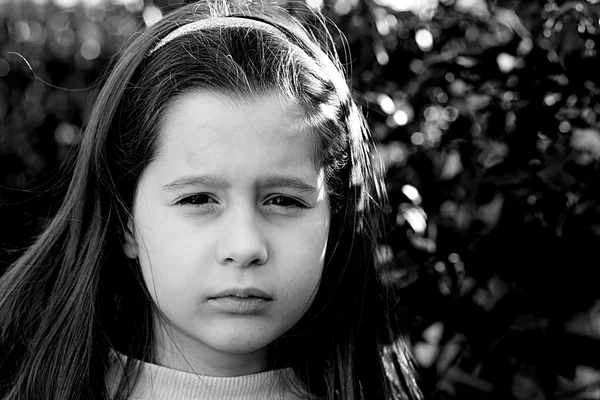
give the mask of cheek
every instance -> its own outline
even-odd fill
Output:
[[[284,267],[282,277],[288,290],[288,294],[294,297],[296,302],[306,302],[310,301],[317,288],[321,278],[323,270],[325,254],[327,243],[328,229],[321,229],[316,231],[312,230],[305,235],[294,238],[294,241],[284,254],[287,259],[283,263]]]
[[[190,264],[185,261],[191,257],[189,253],[192,247],[188,245],[187,249],[181,245],[181,241],[173,235],[165,234],[169,231],[156,226],[154,229],[139,228],[137,237],[140,266],[146,286],[153,298],[177,295],[184,295],[190,285]]]
[[[308,264],[299,265],[301,271],[291,271],[285,276],[286,282],[280,289],[281,299],[281,303],[284,308],[284,313],[290,321],[294,324],[304,315],[312,303],[317,293],[322,273],[322,265]]]

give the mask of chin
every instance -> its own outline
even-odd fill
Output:
[[[272,341],[276,339],[276,336],[272,337],[263,333],[253,333],[249,334],[242,327],[234,332],[224,332],[219,334],[218,331],[216,336],[207,340],[207,344],[215,350],[226,353],[241,354],[248,354],[264,350]]]

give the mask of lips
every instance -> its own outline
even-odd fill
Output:
[[[262,290],[252,287],[247,288],[234,288],[226,289],[208,297],[209,301],[211,299],[225,298],[230,297],[230,298],[249,299],[262,299],[267,301],[271,301],[274,299],[269,294]]]
[[[249,288],[237,288],[227,289],[208,297],[208,303],[215,311],[227,314],[233,314],[245,317],[260,316],[269,310],[273,298],[266,292],[256,288],[251,287]]]

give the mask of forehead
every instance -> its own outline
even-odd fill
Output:
[[[240,117],[245,120],[245,127],[259,126],[262,121],[269,120],[269,125],[285,131],[281,133],[303,133],[308,127],[303,109],[275,91],[269,91],[261,94],[249,95],[219,92],[207,90],[194,90],[176,96],[167,103],[166,110],[161,121],[161,129],[164,133],[171,127],[184,124],[190,125],[207,126],[219,129],[239,128]]]
[[[178,96],[170,101],[162,117],[159,129],[159,146],[156,161],[164,165],[168,164],[180,168],[220,169],[225,170],[238,168],[287,169],[314,167],[314,132],[306,123],[303,110],[273,92],[250,98],[241,98],[208,91],[194,91]]]

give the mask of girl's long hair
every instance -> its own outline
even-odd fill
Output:
[[[332,46],[303,28],[297,20],[280,10],[264,6],[231,6],[218,1],[185,6],[133,37],[114,60],[111,70],[96,100],[73,157],[67,165],[71,178],[64,201],[50,223],[25,254],[0,279],[0,398],[4,400],[37,399],[126,399],[132,390],[141,366],[136,360],[154,361],[153,321],[158,312],[144,284],[138,264],[125,257],[123,246],[138,179],[161,145],[157,133],[163,111],[172,97],[194,90],[211,90],[240,98],[257,98],[271,90],[303,107],[315,137],[314,163],[325,170],[332,212],[330,235],[323,275],[315,300],[298,324],[273,344],[270,353],[271,368],[293,367],[299,380],[296,389],[314,398],[355,400],[364,399],[418,398],[418,394],[405,348],[401,348],[393,365],[383,363],[383,352],[403,343],[390,328],[388,298],[377,277],[375,248],[380,237],[385,190],[379,169],[373,162],[373,145],[365,121],[350,94]],[[276,27],[283,36],[252,28],[206,29],[173,40],[150,54],[157,41],[179,26],[203,18],[228,15],[258,19]],[[115,387],[107,387],[107,375],[115,362],[124,362],[113,354],[115,350],[129,356]],[[313,23],[325,20],[312,13]]]

